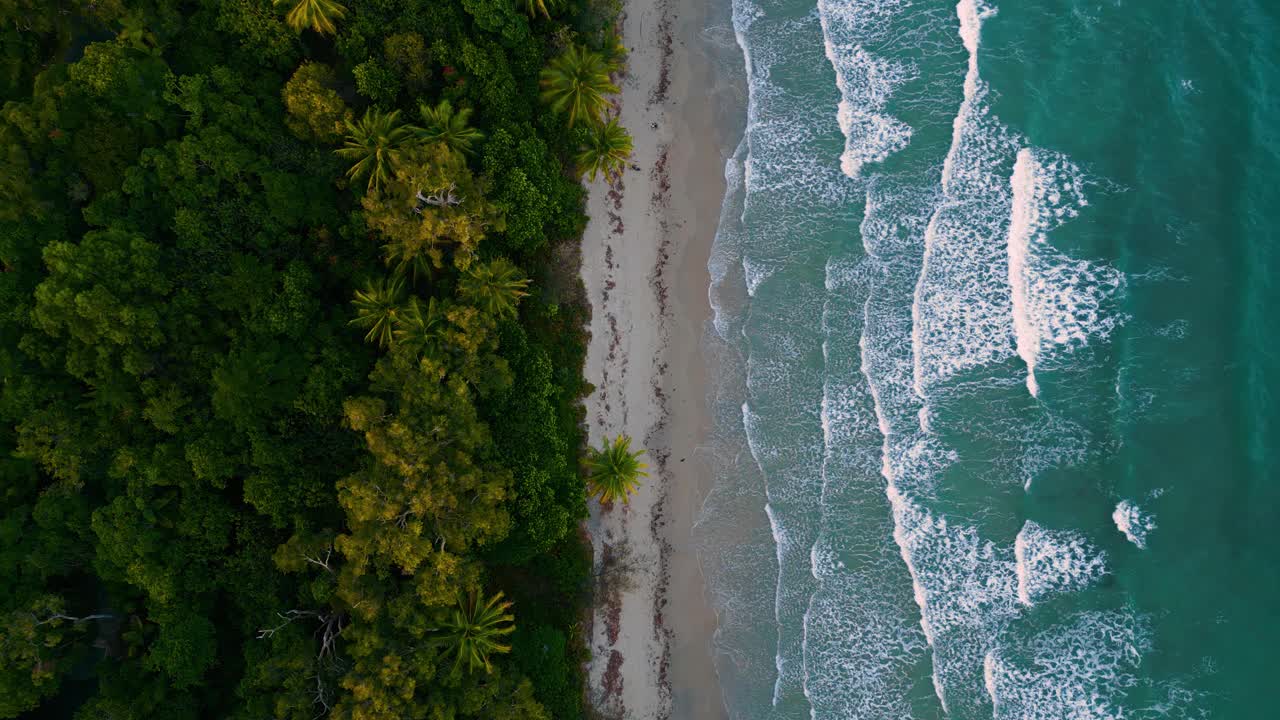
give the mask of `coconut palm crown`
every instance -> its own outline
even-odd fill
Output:
[[[607,176],[612,172],[621,171],[633,151],[632,138],[626,130],[618,124],[618,120],[614,118],[603,124],[597,125],[589,130],[586,143],[574,157],[580,169],[588,173],[591,180],[595,180],[598,173],[602,172]]]
[[[625,503],[629,501],[629,497],[639,486],[641,477],[648,477],[647,465],[638,459],[644,451],[630,451],[631,437],[619,434],[613,441],[606,440],[601,448],[593,450],[587,462],[588,480],[593,497],[598,495],[601,503],[611,503],[619,499]]]
[[[399,122],[400,111],[385,112],[371,107],[357,123],[347,122],[347,135],[343,147],[335,151],[339,156],[354,162],[347,174],[353,181],[368,177],[368,189],[378,189],[393,177],[403,150],[413,142],[416,128]]]
[[[511,601],[504,601],[501,591],[485,600],[475,593],[459,598],[457,607],[442,625],[439,640],[455,653],[454,671],[465,665],[469,673],[482,668],[487,672],[491,672],[490,655],[494,653],[509,653],[511,646],[502,643],[503,638],[515,630],[514,615],[507,612],[512,605]]]
[[[610,79],[609,74],[613,68],[600,54],[572,44],[565,52],[553,59],[540,73],[541,98],[554,112],[567,114],[570,127],[579,119],[597,120],[602,114],[607,105],[606,95],[618,93],[619,89]]]
[[[300,32],[305,29],[309,28],[321,34],[336,34],[335,20],[341,20],[346,14],[346,7],[335,0],[273,0],[276,7],[293,5],[286,15],[286,22],[294,29]]]
[[[519,300],[528,295],[526,289],[529,283],[529,279],[521,277],[520,270],[507,259],[500,257],[490,262],[474,264],[460,280],[459,291],[464,300],[494,317],[514,317]]]
[[[484,139],[484,133],[477,129],[469,126],[468,122],[472,112],[471,108],[460,108],[455,110],[449,100],[443,100],[433,108],[425,103],[419,103],[419,111],[424,124],[417,132],[418,139],[424,143],[442,143],[453,152],[460,155],[471,155],[474,151],[472,144]]]
[[[527,14],[532,18],[539,14],[548,19],[550,18],[549,11],[558,10],[560,6],[561,0],[522,0],[522,4],[525,9]]]
[[[402,300],[403,281],[399,278],[383,279],[367,282],[364,288],[355,292],[353,303],[356,309],[356,317],[349,323],[368,330],[364,340],[378,344],[382,347],[389,347],[394,339],[394,333],[399,317]]]
[[[423,304],[416,297],[412,297],[398,317],[398,321],[394,330],[394,338],[399,346],[416,353],[429,352],[440,345],[447,323],[445,306],[433,297]]]

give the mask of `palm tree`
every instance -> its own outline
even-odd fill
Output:
[[[400,158],[401,152],[413,139],[415,128],[399,122],[399,109],[388,113],[371,107],[357,123],[346,122],[348,133],[343,147],[335,151],[339,156],[355,161],[346,174],[355,181],[367,176],[369,189],[377,189],[392,177]]]
[[[628,51],[621,35],[616,32],[611,32],[604,38],[601,49],[601,53],[606,62],[614,69],[622,67],[627,59]]]
[[[549,10],[558,10],[560,5],[560,0],[524,0],[525,9],[527,13],[531,18],[540,13],[545,18],[550,19]]]
[[[400,315],[393,333],[395,341],[400,345],[416,353],[421,353],[434,347],[439,341],[446,324],[445,307],[433,297],[424,304],[415,297],[411,297],[408,304]]]
[[[629,495],[637,489],[640,483],[639,477],[648,477],[647,465],[638,459],[644,450],[630,452],[631,437],[624,435],[619,435],[611,442],[606,439],[605,444],[600,448],[593,451],[587,462],[588,479],[593,495],[598,495],[601,503],[610,503],[620,498],[625,503],[629,501]]]
[[[598,172],[602,172],[607,176],[614,171],[621,171],[632,152],[632,138],[624,128],[619,125],[616,117],[605,124],[598,124],[589,130],[587,144],[580,150],[575,159],[581,169],[588,172],[592,181],[596,179]]]
[[[415,237],[395,237],[382,245],[386,265],[396,277],[409,279],[415,287],[422,281],[429,279],[432,274],[431,259],[429,254],[435,243]]]
[[[456,112],[448,100],[443,100],[433,108],[423,103],[419,102],[419,111],[425,126],[417,131],[418,140],[424,143],[442,143],[457,155],[471,155],[474,151],[471,144],[484,138],[484,133],[468,125],[472,110],[468,108],[460,108]]]
[[[579,117],[597,119],[607,105],[606,94],[619,93],[619,88],[608,78],[612,68],[598,53],[574,45],[550,62],[549,66],[541,71],[540,82],[542,88],[541,99],[548,104],[554,112],[568,114],[569,125],[572,126]]]
[[[458,289],[463,299],[495,317],[515,316],[517,305],[520,299],[528,295],[526,289],[530,280],[520,277],[520,270],[506,259],[500,257],[488,263],[474,263],[462,278]]]
[[[482,668],[487,672],[493,671],[489,659],[490,653],[508,653],[512,647],[501,643],[502,638],[514,631],[514,616],[506,611],[513,605],[510,601],[504,601],[501,591],[482,603],[479,596],[474,593],[465,598],[460,597],[456,608],[449,619],[442,624],[443,635],[439,639],[456,653],[455,672],[465,661],[469,672]]]
[[[394,339],[394,331],[399,319],[400,307],[402,300],[403,282],[400,278],[382,279],[367,282],[364,289],[356,291],[353,302],[356,308],[356,317],[349,323],[368,330],[364,340],[377,343],[381,347],[389,347]]]
[[[346,7],[335,0],[274,0],[274,5],[278,7],[292,3],[294,7],[286,14],[286,22],[299,33],[308,27],[321,34],[336,34],[335,20],[342,19],[346,13]]]

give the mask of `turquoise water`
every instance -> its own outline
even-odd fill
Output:
[[[1280,716],[1269,693],[1280,635],[1280,474],[1276,472],[1279,308],[1275,229],[1280,221],[1280,4],[1237,0],[961,0],[734,0],[730,20],[747,89],[745,133],[725,171],[729,187],[710,264],[715,324],[707,348],[718,381],[710,399],[717,424],[710,448],[718,476],[696,530],[721,618],[715,646],[726,706],[733,718],[1268,718]]]

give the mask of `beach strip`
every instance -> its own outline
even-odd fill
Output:
[[[586,402],[590,441],[596,447],[605,438],[627,433],[646,453],[649,477],[629,503],[603,508],[592,500],[588,525],[596,560],[597,596],[589,633],[588,701],[598,715],[610,718],[725,718],[724,705],[712,661],[711,641],[716,626],[691,533],[709,481],[707,464],[697,451],[709,428],[706,407],[707,378],[701,343],[709,312],[707,263],[724,189],[722,143],[714,126],[710,70],[696,37],[704,25],[703,7],[664,0],[627,0],[622,33],[629,55],[617,104],[621,121],[634,137],[634,156],[624,174],[589,184],[589,222],[582,244],[582,278],[593,309],[586,372],[596,389]]]

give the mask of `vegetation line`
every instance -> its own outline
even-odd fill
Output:
[[[579,525],[586,515],[588,459],[592,493],[623,500],[644,471],[625,437],[589,453],[583,429],[585,305],[575,262],[584,225],[582,177],[617,176],[631,155],[631,139],[606,100],[624,50],[614,31],[620,5],[607,0],[13,0],[0,10],[5,71],[0,78],[0,462],[0,717],[290,720],[539,719],[582,717],[584,648],[578,626],[597,579]]]

